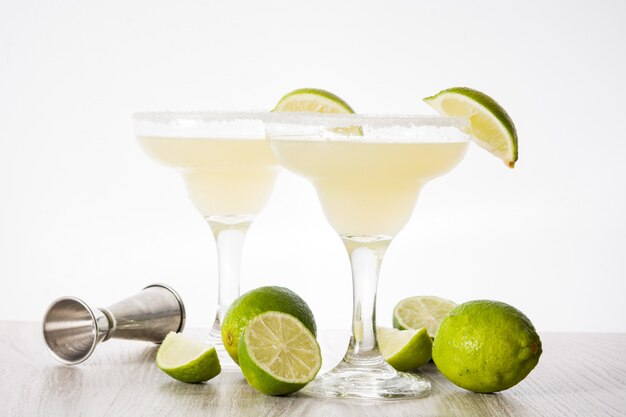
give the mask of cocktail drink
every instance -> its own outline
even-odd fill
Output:
[[[219,266],[218,310],[208,339],[217,346],[223,368],[234,364],[224,349],[221,339],[221,322],[230,303],[239,296],[239,282],[241,254],[246,233],[255,216],[260,213],[269,198],[280,167],[264,136],[263,118],[267,115],[260,113],[219,113],[139,113],[135,115],[135,129],[139,144],[144,151],[158,162],[175,169],[182,175],[191,201],[210,226],[216,242]]]
[[[414,398],[429,394],[430,383],[417,375],[397,372],[385,362],[378,349],[376,337],[375,304],[379,270],[384,254],[392,240],[410,218],[420,190],[428,181],[449,171],[462,159],[468,146],[468,138],[460,129],[464,123],[457,119],[436,117],[329,115],[309,113],[276,113],[266,123],[266,133],[275,154],[285,168],[309,180],[315,188],[327,219],[343,240],[351,261],[353,277],[353,309],[352,334],[346,355],[336,368],[316,379],[304,389],[313,396],[392,399],[397,398]]]

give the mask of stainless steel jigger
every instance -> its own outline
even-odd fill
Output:
[[[43,335],[48,348],[54,357],[65,364],[72,365],[85,361],[93,352],[98,344],[111,338],[139,340],[160,343],[170,331],[179,332],[185,327],[185,307],[180,297],[171,287],[160,284],[154,284],[144,288],[142,291],[107,308],[92,308],[83,301],[74,297],[62,297],[52,302],[45,314],[43,321]]]

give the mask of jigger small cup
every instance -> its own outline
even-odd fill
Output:
[[[74,365],[85,361],[93,352],[98,344],[112,338],[139,340],[160,343],[170,331],[179,332],[183,330],[185,322],[185,309],[181,298],[171,287],[161,284],[151,284],[136,294],[106,308],[93,308],[77,297],[62,297],[54,300],[45,313],[43,321],[43,336],[49,351],[56,359],[65,364]]]

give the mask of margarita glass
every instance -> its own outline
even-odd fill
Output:
[[[135,114],[135,131],[140,147],[155,160],[178,171],[182,176],[192,203],[210,226],[216,242],[219,267],[217,311],[209,337],[210,342],[216,346],[223,368],[236,366],[224,348],[221,337],[221,324],[228,307],[239,295],[240,267],[242,250],[246,233],[255,216],[262,210],[269,198],[280,167],[265,138],[263,120],[267,113],[244,113],[234,112],[190,113],[149,112]]]
[[[376,294],[381,262],[389,244],[410,218],[420,190],[428,181],[449,171],[457,165],[463,157],[468,146],[468,136],[460,130],[465,124],[459,119],[438,117],[341,115],[308,113],[273,113],[266,123],[266,134],[273,150],[283,167],[307,179],[314,185],[327,220],[343,240],[351,261],[353,280],[353,308],[352,333],[348,349],[343,359],[336,367],[307,386],[303,391],[313,396],[386,399],[414,398],[426,395],[430,392],[430,383],[419,375],[397,372],[385,362],[377,347],[375,311]]]

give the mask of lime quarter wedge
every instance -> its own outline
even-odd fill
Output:
[[[400,330],[381,327],[377,327],[377,339],[381,353],[386,361],[398,371],[409,371],[417,368],[425,364],[431,359],[432,353],[432,339],[430,338],[426,329],[422,328],[418,330]]]
[[[468,132],[476,143],[504,161],[508,167],[513,168],[518,158],[518,139],[516,129],[512,120],[502,106],[489,96],[477,90],[465,87],[454,87],[442,91],[430,97],[424,98],[424,101],[441,114],[447,116],[454,116],[463,118],[468,121]]]
[[[314,88],[303,88],[292,91],[283,96],[277,105],[272,111],[275,112],[308,112],[332,114],[342,114],[355,113],[350,105],[338,96],[328,91]],[[362,136],[363,132],[361,126],[350,126],[352,127],[333,128],[335,133],[351,136]]]
[[[328,91],[314,88],[301,88],[293,91],[284,95],[276,106],[272,111],[275,112],[308,112],[332,114],[344,114],[355,113],[349,104],[338,96]],[[339,134],[344,134],[348,136],[362,136],[363,132],[361,126],[351,126],[349,127],[334,128],[333,131]]]
[[[393,314],[393,327],[401,330],[426,328],[430,336],[434,338],[442,321],[451,309],[456,308],[456,303],[439,297],[431,296],[418,296],[403,299],[394,307]]]
[[[251,320],[243,332],[239,342],[239,364],[245,378],[250,385],[262,393],[270,395],[284,395],[298,391],[315,378],[321,366],[321,355],[319,346],[314,336],[306,326],[293,316],[279,312],[271,311],[260,314]]]
[[[156,359],[156,363],[157,367],[173,378],[182,382],[195,383],[206,381],[216,376],[221,372],[221,368],[215,347],[203,343],[195,339],[179,333],[170,332],[163,341],[157,352]]]
[[[354,113],[354,110],[342,99],[338,96],[325,90],[314,88],[302,88],[290,92],[283,96],[272,111],[275,112],[305,112],[328,113]]]

